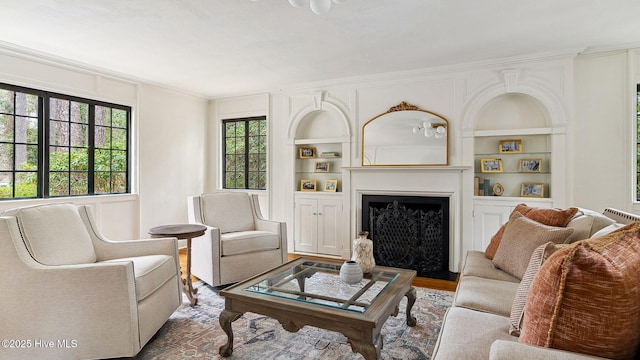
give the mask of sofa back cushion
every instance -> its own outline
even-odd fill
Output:
[[[33,258],[40,263],[47,265],[65,265],[91,263],[96,262],[96,254],[89,234],[81,218],[76,206],[72,204],[46,204],[15,209],[8,212],[17,218],[25,245]]]
[[[640,277],[640,222],[636,222],[604,236],[577,242],[557,251],[544,262],[532,283],[525,307],[520,342],[532,345],[554,348],[614,359],[630,359],[634,357],[640,341],[640,287],[637,282]]]
[[[246,193],[242,192],[218,192],[214,193],[201,194],[201,207],[204,224],[218,228],[223,233],[242,231],[254,231],[255,227],[250,196]]]
[[[546,225],[558,227],[565,227],[571,220],[577,212],[578,208],[573,207],[565,209],[549,208],[538,208],[530,207],[523,203],[516,206],[511,215],[517,212],[533,220]],[[485,251],[485,256],[490,259],[493,259],[497,251],[508,222],[502,226],[491,239],[490,242]]]
[[[565,226],[574,228],[574,233],[565,241],[568,243],[572,243],[581,240],[587,239],[593,236],[596,232],[605,227],[614,223],[615,221],[604,215],[589,209],[578,208],[578,211],[568,224]]]

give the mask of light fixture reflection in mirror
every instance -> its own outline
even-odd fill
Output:
[[[362,129],[362,166],[405,166],[428,165],[448,165],[448,121],[442,116],[403,102],[391,108],[386,112],[376,116],[365,123]]]

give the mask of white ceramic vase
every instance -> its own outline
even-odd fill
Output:
[[[373,241],[367,238],[368,232],[364,231],[358,232],[358,237],[353,242],[353,253],[352,260],[358,263],[362,269],[363,273],[371,273],[375,266],[375,259],[373,255]]]
[[[351,285],[359,283],[363,278],[363,272],[359,264],[354,261],[350,260],[345,262],[344,262],[340,269],[340,279],[344,282]]]

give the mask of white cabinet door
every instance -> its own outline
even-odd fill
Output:
[[[317,252],[321,254],[340,255],[340,248],[343,240],[342,224],[344,220],[342,205],[342,201],[333,199],[329,200],[318,200],[318,247]]]
[[[313,253],[317,252],[317,234],[318,230],[317,211],[317,200],[301,198],[296,200],[295,207],[295,222],[294,226],[295,230],[294,246],[296,251]]]
[[[295,252],[301,252],[341,256],[341,251],[342,243],[345,237],[343,233],[343,225],[345,218],[343,209],[342,200],[336,199],[323,199],[297,198],[295,206],[295,219],[294,230],[295,237],[294,242]]]
[[[473,227],[474,225],[474,249],[472,250],[484,251],[489,244],[492,237],[503,224],[507,222],[513,207],[511,206],[481,205],[477,204],[474,207]]]

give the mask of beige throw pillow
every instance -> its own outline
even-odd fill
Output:
[[[539,223],[516,212],[511,217],[506,227],[500,244],[493,260],[495,266],[516,277],[522,279],[532,254],[537,247],[548,242],[552,242],[558,244],[562,243],[572,234],[574,230],[570,228],[558,227],[550,226]]]

